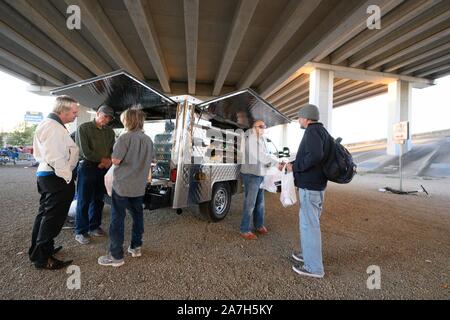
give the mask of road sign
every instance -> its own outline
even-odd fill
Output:
[[[43,114],[44,113],[40,112],[27,111],[24,117],[24,121],[26,122],[39,123],[43,120]]]
[[[396,144],[405,144],[406,140],[410,138],[409,126],[409,122],[407,121],[403,121],[405,122],[401,122],[394,124],[393,137]],[[404,146],[400,147],[399,162],[400,184],[400,190],[402,193],[403,185],[402,161],[403,153],[403,147]]]
[[[394,140],[396,144],[404,144],[407,139],[408,141],[409,137],[409,122],[407,121],[403,121],[405,122],[401,122],[394,124],[393,135]]]

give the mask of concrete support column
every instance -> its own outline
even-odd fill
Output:
[[[403,153],[410,151],[412,147],[411,139],[407,140],[403,146],[401,145],[395,144],[393,134],[393,127],[396,122],[409,121],[411,129],[411,113],[412,86],[410,82],[398,80],[388,85],[388,102],[389,106],[388,125],[387,148],[387,154],[392,155],[400,155],[400,147],[403,147]]]
[[[332,119],[333,97],[333,90],[334,72],[332,71],[319,69],[315,68],[310,74],[309,102],[310,104],[314,104],[319,108],[320,114],[320,122],[322,122],[327,129],[327,130],[331,132]]]

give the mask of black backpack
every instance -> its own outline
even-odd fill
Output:
[[[328,180],[336,183],[343,184],[349,183],[353,178],[356,173],[356,169],[357,167],[353,160],[351,153],[341,144],[342,138],[338,138],[335,140],[330,134],[329,136],[330,140],[327,155],[322,167],[322,171]]]

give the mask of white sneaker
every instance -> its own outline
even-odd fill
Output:
[[[91,231],[89,231],[89,235],[95,237],[104,237],[106,234],[104,230],[100,227],[98,229]]]
[[[75,240],[81,244],[84,245],[86,245],[90,243],[89,237],[88,239],[85,235],[81,234],[78,234],[75,236]]]
[[[129,246],[127,251],[131,254],[133,258],[140,257],[141,257],[142,253],[141,252],[141,247],[138,247],[133,249]]]
[[[316,278],[323,278],[324,276],[324,274],[315,274],[308,271],[304,268],[304,266],[295,265],[291,267],[295,272],[303,276],[306,276]]]
[[[98,264],[102,265],[103,266],[107,266],[118,267],[122,266],[125,262],[124,263],[124,259],[116,259],[111,256],[111,254],[107,254],[109,255],[99,257],[98,260]]]
[[[294,252],[293,254],[292,252],[292,258],[297,261],[300,262],[304,262],[303,256],[302,254],[298,252]]]

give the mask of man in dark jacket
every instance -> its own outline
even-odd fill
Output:
[[[327,180],[322,170],[323,162],[326,157],[326,151],[331,142],[330,136],[322,123],[317,122],[320,117],[318,108],[314,105],[308,104],[299,109],[299,122],[301,127],[305,132],[298,150],[294,164],[288,165],[288,170],[294,172],[295,185],[299,188],[300,200],[301,205],[300,212],[300,244],[301,252],[293,253],[292,256],[296,261],[304,263],[301,265],[294,265],[293,269],[297,274],[318,278],[324,277],[324,271],[322,259],[320,220],[324,199],[324,195],[327,184]]]

